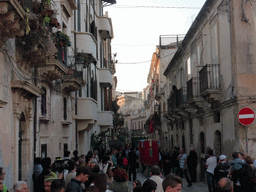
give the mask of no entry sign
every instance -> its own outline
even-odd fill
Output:
[[[255,114],[253,110],[251,108],[245,107],[241,109],[238,114],[238,118],[239,122],[243,125],[248,126],[252,124],[255,118]]]

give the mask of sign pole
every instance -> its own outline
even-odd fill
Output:
[[[246,126],[245,128],[246,134],[245,132],[246,136],[246,152],[248,155],[248,126]]]
[[[255,115],[254,111],[250,108],[249,107],[245,107],[241,109],[240,109],[238,113],[238,120],[241,124],[245,126],[245,132],[246,152],[248,155],[248,126],[252,124],[253,123],[255,119]]]

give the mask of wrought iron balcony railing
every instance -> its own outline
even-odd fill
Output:
[[[199,78],[197,77],[193,77],[188,81],[187,82],[187,101],[188,101],[199,96]]]
[[[181,43],[182,40],[184,39],[185,35],[160,35],[159,40],[159,44],[160,48],[164,49],[165,47],[165,49],[178,48]]]
[[[179,107],[183,104],[186,103],[187,99],[187,91],[186,87],[183,87],[179,89],[177,93],[177,107]]]
[[[207,90],[216,90],[220,89],[220,64],[208,64],[204,66],[199,72],[200,91],[200,93],[201,93]]]
[[[168,104],[168,113],[169,113],[175,109],[180,107],[182,104],[186,103],[187,99],[187,91],[186,87],[184,87],[180,88],[177,92],[172,93],[171,97],[167,100]]]

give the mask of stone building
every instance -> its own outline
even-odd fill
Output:
[[[167,77],[167,92],[171,97],[165,98],[166,108],[168,112],[166,117],[169,121],[169,132],[171,140],[171,148],[177,146],[185,148],[188,154],[190,147],[195,147],[199,157],[199,175],[200,179],[204,180],[204,166],[203,161],[206,147],[211,147],[217,157],[221,154],[226,154],[230,160],[232,151],[242,151],[255,158],[255,122],[247,128],[239,123],[237,116],[239,110],[244,107],[250,107],[255,111],[256,107],[255,102],[256,97],[255,76],[256,67],[255,62],[256,37],[255,34],[255,1],[218,0],[207,0],[189,30],[180,46],[163,74]]]
[[[159,57],[159,78],[158,85],[159,89],[157,93],[156,91],[155,98],[159,104],[159,108],[158,112],[160,117],[161,125],[161,136],[160,134],[162,148],[164,148],[168,150],[172,149],[171,148],[172,139],[169,133],[170,123],[169,119],[168,118],[166,104],[167,104],[167,100],[169,97],[169,93],[167,90],[167,86],[169,86],[171,82],[167,81],[167,80],[163,73],[173,57],[181,43],[184,37],[184,35],[160,35],[159,40],[160,44],[157,46]]]
[[[167,66],[171,60],[179,45],[184,36],[181,35],[160,35],[159,40],[160,44],[156,48],[156,52],[154,52],[152,56],[150,68],[147,81],[148,85],[144,90],[144,94],[148,96],[145,99],[145,105],[147,120],[145,125],[147,132],[149,138],[161,140],[165,148],[169,149],[169,143],[170,139],[168,136],[168,126],[169,120],[165,118],[166,112],[166,100],[165,98],[169,96],[166,90],[167,82],[166,78],[163,74]],[[150,122],[156,122],[155,118],[159,119],[158,124],[154,123],[150,130]]]
[[[34,157],[51,157],[52,161],[57,157],[63,157],[65,150],[72,151],[76,149],[82,154],[86,154],[90,148],[90,135],[112,127],[113,116],[111,109],[113,76],[115,69],[111,51],[111,40],[113,36],[112,22],[107,13],[103,14],[103,6],[114,4],[114,0],[81,1],[65,0],[52,3],[48,1],[19,1],[8,0],[0,2],[0,44],[1,48],[0,55],[0,146],[0,166],[3,166],[7,174],[4,182],[10,190],[17,180],[26,180],[32,192],[32,176],[34,167]]]
[[[136,135],[136,134],[141,136],[145,134],[144,129],[144,125],[146,118],[146,114],[144,108],[144,101],[141,97],[142,93],[140,92],[124,92],[121,96],[117,97],[118,101],[117,100],[117,105],[120,107],[119,112],[120,113],[124,116],[124,128],[128,131],[129,135],[128,144],[131,140],[129,139],[131,138]]]

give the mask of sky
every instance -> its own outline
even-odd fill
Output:
[[[147,85],[147,78],[149,71],[152,56],[156,49],[156,46],[159,45],[159,35],[167,35],[186,34],[193,21],[199,12],[206,0],[117,0],[116,4],[104,8],[104,11],[107,11],[109,16],[112,20],[114,37],[112,41],[112,54],[117,53],[115,60],[117,60],[116,69],[116,74],[118,83],[116,91],[126,92],[129,91],[142,91]],[[184,7],[182,8],[176,8],[178,7]]]

